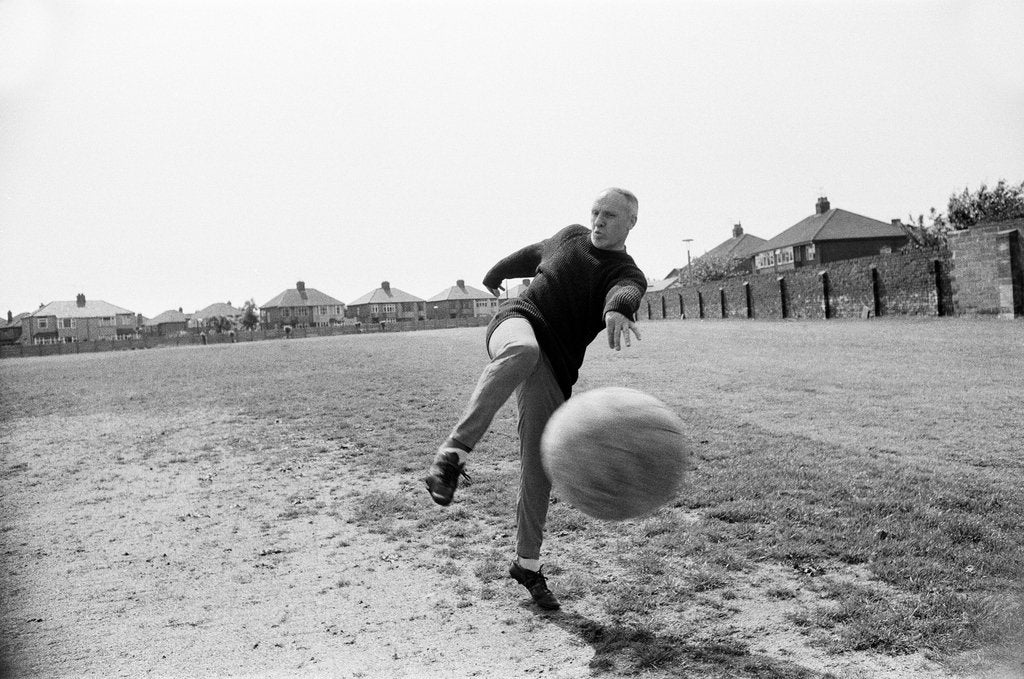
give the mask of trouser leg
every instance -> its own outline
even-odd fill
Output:
[[[517,555],[526,559],[539,559],[550,496],[551,484],[542,466],[540,444],[544,428],[553,413],[565,400],[547,359],[542,355],[535,368],[516,390],[519,413],[519,432],[521,452],[521,473],[519,493],[517,504]]]
[[[461,417],[451,432],[450,437],[472,449],[486,433],[494,417],[518,386],[533,373],[540,360],[541,353],[532,327],[527,319],[512,317],[502,322],[492,331],[487,348],[491,360],[484,369]]]

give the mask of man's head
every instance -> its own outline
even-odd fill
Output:
[[[591,217],[591,240],[594,246],[603,250],[623,250],[630,231],[637,222],[638,201],[635,195],[626,190],[618,188],[609,188],[600,193],[592,206]]]

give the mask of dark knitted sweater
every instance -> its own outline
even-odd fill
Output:
[[[591,242],[589,228],[572,224],[545,240],[523,248],[502,259],[487,273],[483,281],[486,287],[497,288],[506,279],[533,276],[533,280],[521,295],[504,303],[490,323],[487,334],[488,341],[497,324],[510,317],[523,317],[531,323],[540,346],[550,361],[555,376],[566,398],[570,396],[589,344],[605,329],[605,313],[615,310],[633,320],[647,286],[645,276],[626,252],[597,249]]]

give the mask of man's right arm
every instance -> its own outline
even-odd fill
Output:
[[[541,261],[543,249],[543,241],[525,247],[503,258],[488,271],[483,280],[483,284],[493,296],[498,296],[502,287],[502,282],[507,279],[529,277],[534,276]]]

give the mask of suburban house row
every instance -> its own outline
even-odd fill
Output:
[[[827,196],[817,199],[814,212],[769,240],[744,232],[741,224],[734,225],[731,237],[697,258],[723,259],[731,263],[734,271],[755,274],[787,272],[807,267],[820,267],[828,263],[896,252],[909,243],[908,229],[897,219],[885,222],[831,206]],[[262,328],[328,327],[347,323],[376,324],[489,316],[495,313],[501,300],[461,281],[426,300],[392,286],[388,281],[349,304],[300,282],[259,306],[259,321]],[[238,327],[244,311],[227,303],[214,304],[192,314],[171,309],[149,319],[124,308],[102,301],[89,301],[80,293],[75,301],[54,301],[30,313],[8,314],[7,323],[0,323],[0,343],[46,344],[108,339],[130,339],[145,334],[165,336],[203,329],[210,318],[226,318]],[[664,279],[650,281],[649,292],[656,294],[687,279],[695,266],[689,262],[669,272]],[[529,282],[527,278],[502,295],[516,297]]]
[[[389,324],[404,321],[436,320],[492,316],[501,302],[487,292],[467,285],[460,279],[452,286],[426,300],[391,286],[388,281],[351,303],[347,304],[300,281],[259,307],[259,323],[262,328],[291,328],[325,327],[347,324]],[[216,303],[190,314],[184,313],[181,309],[165,311],[150,319],[128,309],[100,300],[88,300],[82,292],[72,301],[53,301],[34,311],[13,315],[9,310],[6,322],[0,323],[0,344],[55,344],[87,341],[136,339],[144,335],[170,336],[207,329],[210,319],[226,319],[235,329],[241,325],[244,310],[227,303]],[[517,296],[530,282],[524,278],[521,283],[511,287],[502,297]]]

